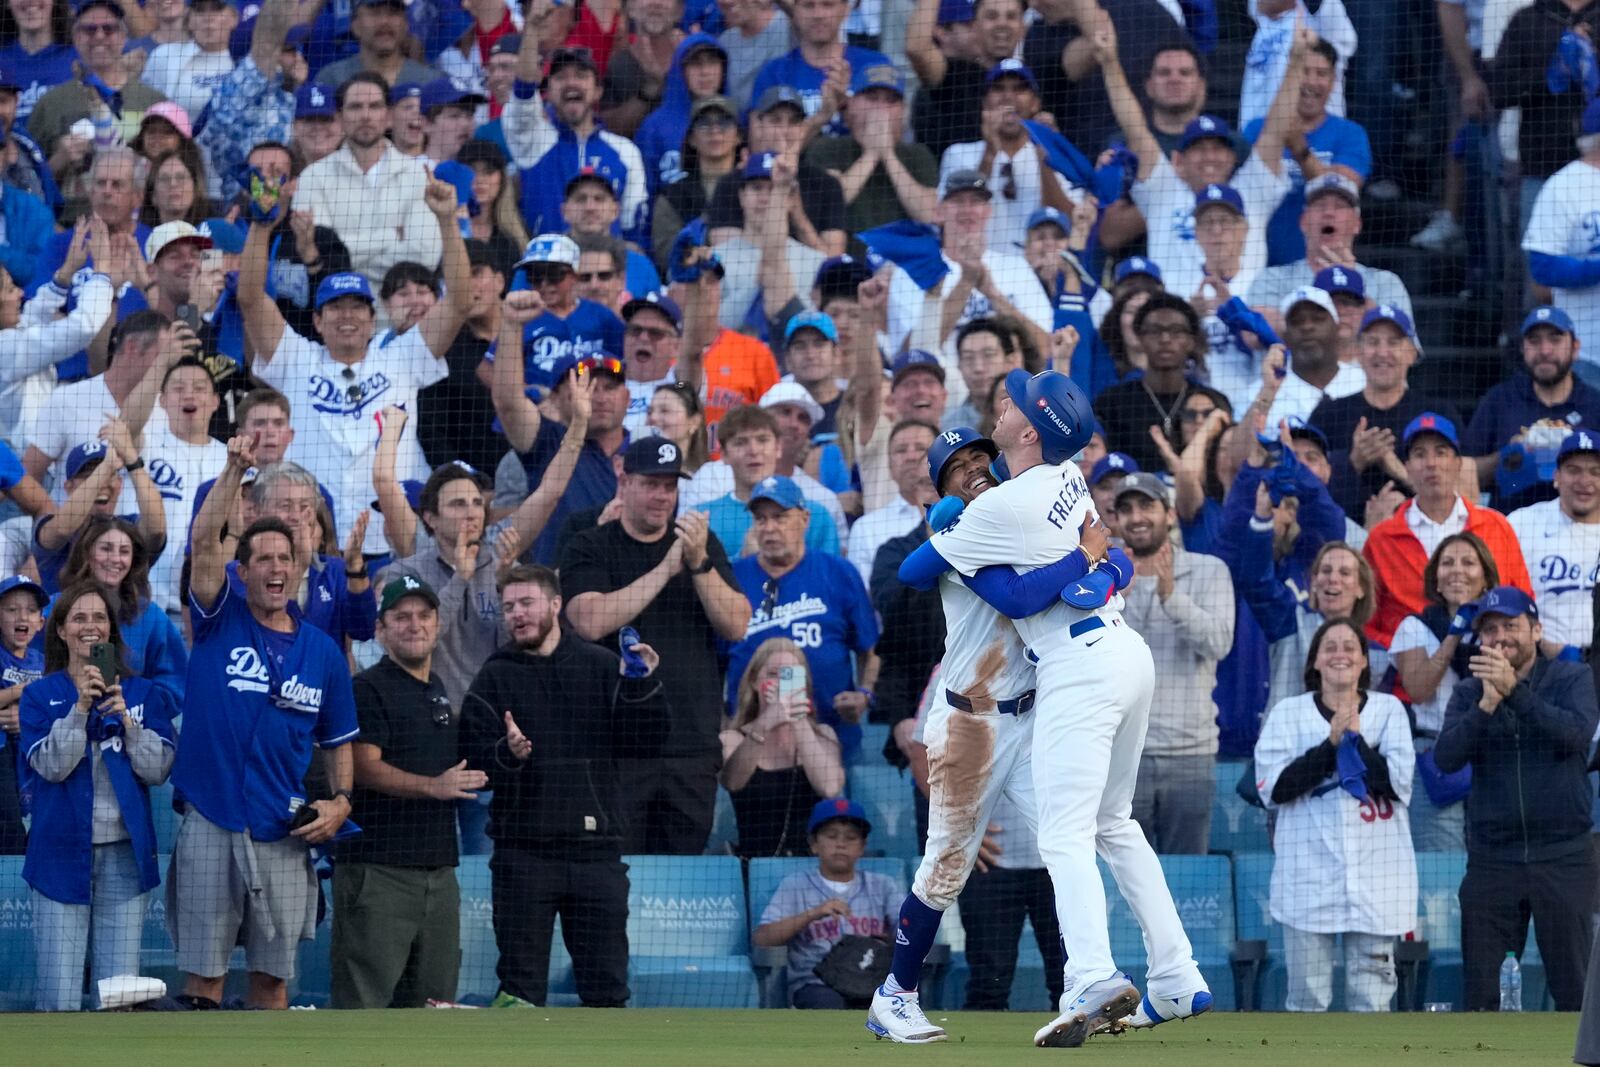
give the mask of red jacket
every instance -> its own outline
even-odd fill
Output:
[[[1423,595],[1423,573],[1429,558],[1406,520],[1414,500],[1405,502],[1396,513],[1373,529],[1362,552],[1373,572],[1376,588],[1377,611],[1367,626],[1367,637],[1387,649],[1400,622],[1410,615],[1421,613],[1428,604]],[[1464,500],[1467,513],[1465,532],[1473,533],[1485,543],[1498,569],[1499,584],[1512,585],[1533,596],[1531,581],[1516,534],[1503,514],[1488,508],[1478,507]]]

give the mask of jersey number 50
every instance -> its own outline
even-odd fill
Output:
[[[822,644],[822,631],[820,623],[801,623],[791,626],[791,632],[792,640],[801,648],[820,648]]]

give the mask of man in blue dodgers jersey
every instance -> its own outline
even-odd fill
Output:
[[[17,753],[20,730],[19,703],[25,687],[42,676],[44,664],[42,648],[33,647],[34,638],[43,628],[42,612],[48,602],[48,595],[42,587],[25,576],[15,575],[0,581],[0,855],[22,855],[26,846],[19,792]]]
[[[576,242],[564,234],[548,233],[532,238],[515,267],[517,272],[511,291],[532,291],[540,297],[542,311],[523,327],[524,372],[530,397],[541,398],[560,384],[554,368],[559,361],[622,353],[625,333],[623,322],[612,309],[577,295],[576,270],[581,254]],[[490,347],[479,369],[480,382],[491,383],[498,344]]]
[[[841,137],[848,133],[838,112],[845,101],[853,70],[882,65],[895,66],[883,53],[845,43],[840,31],[852,7],[846,0],[797,0],[789,14],[797,48],[764,64],[752,84],[751,99],[758,101],[770,86],[787,85],[798,91],[806,111],[809,127]]]
[[[798,486],[789,478],[773,475],[754,485],[747,504],[754,518],[758,552],[734,562],[734,575],[754,610],[745,637],[731,649],[727,674],[730,702],[756,649],[769,637],[788,636],[803,650],[813,681],[813,704],[818,721],[836,730],[847,763],[862,739],[861,723],[872,704],[879,663],[874,649],[879,637],[879,622],[857,569],[837,554],[806,550],[806,532],[813,517]]]
[[[350,675],[343,653],[326,634],[302,623],[289,607],[295,563],[293,534],[279,519],[259,519],[242,533],[237,553],[239,588],[229,581],[219,532],[239,493],[242,476],[255,462],[250,439],[238,436],[229,442],[227,465],[194,524],[190,595],[195,638],[188,682],[182,743],[171,778],[186,807],[167,878],[167,920],[191,1004],[220,1003],[231,951],[242,935],[250,977],[248,1003],[255,1008],[285,1008],[299,941],[313,936],[318,890],[307,847],[330,841],[350,815],[353,765],[350,743],[358,733]],[[330,799],[307,802],[301,791],[315,744],[335,793]]]
[[[1036,1046],[1073,1048],[1131,1015],[1130,1025],[1144,1027],[1206,1011],[1212,1003],[1155,855],[1130,812],[1154,683],[1153,662],[1144,641],[1120,618],[1120,597],[1113,596],[1098,607],[1074,594],[1076,586],[1048,609],[1014,622],[1037,673],[1034,780],[1039,850],[1052,876],[1068,965],[1060,1016],[1034,1034]],[[1066,376],[1048,371],[1031,377],[1019,369],[1007,375],[994,437],[1013,476],[966,507],[960,522],[936,533],[901,568],[908,583],[951,567],[970,577],[991,565],[1012,564],[1031,571],[1083,549],[1079,529],[1094,510],[1083,473],[1070,459],[1091,437],[1095,420],[1087,398]],[[1143,999],[1112,959],[1103,886],[1094,861],[1102,853],[1142,929],[1148,947],[1150,994]]]
[[[456,217],[457,193],[451,184],[429,176],[423,196],[440,229],[446,294],[415,327],[384,346],[375,335],[376,320],[373,294],[364,276],[355,272],[330,273],[317,287],[313,320],[325,343],[314,342],[289,327],[275,302],[266,293],[269,248],[281,210],[281,182],[263,181],[247,207],[251,230],[241,260],[237,290],[247,338],[256,354],[251,368],[258,382],[279,390],[290,399],[299,460],[334,497],[341,544],[372,497],[371,469],[379,435],[373,416],[387,405],[410,406],[421,389],[448,376],[447,353],[471,306],[471,269]],[[404,429],[396,466],[396,478],[422,480],[429,470],[410,421]],[[371,522],[366,533],[365,554],[375,556],[388,552],[381,522]]]
[[[516,78],[500,119],[510,156],[520,171],[522,216],[532,233],[563,229],[561,209],[568,181],[585,168],[602,169],[621,181],[621,227],[625,236],[648,245],[648,205],[644,167],[640,151],[629,139],[605,130],[597,117],[602,85],[589,49],[557,47],[549,54],[548,75],[541,75],[545,65],[540,48],[560,42],[542,40],[552,29],[550,0],[532,0],[526,11]]]
[[[1590,428],[1570,433],[1558,450],[1554,482],[1558,498],[1523,507],[1506,516],[1520,544],[1537,599],[1542,630],[1542,653],[1549,658],[1580,659],[1591,646],[1594,627],[1593,595],[1600,566],[1600,430]]]
[[[967,581],[948,569],[934,575],[946,617],[946,635],[937,691],[926,715],[924,729],[929,765],[929,830],[925,856],[900,909],[892,971],[873,999],[866,1026],[876,1035],[901,1043],[925,1043],[946,1040],[943,1029],[929,1022],[920,1007],[918,988],[921,969],[945,910],[957,899],[971,874],[992,811],[1005,797],[1032,826],[1034,819],[1032,748],[1035,673],[1015,629],[1001,617],[1002,611],[1025,614],[1053,603],[1066,583],[1086,578],[1088,555],[1099,559],[1109,549],[1106,531],[1084,521],[1085,549],[1023,578],[1007,567],[990,567]],[[994,442],[963,425],[938,434],[928,451],[929,476],[944,498],[932,513],[932,521],[944,527],[951,505],[967,504],[999,484],[989,465],[1000,454]],[[1132,566],[1116,551],[1111,558],[1131,580]],[[1112,586],[1101,573],[1097,602],[1103,603]],[[1030,585],[1029,596],[1018,597],[1010,588]]]

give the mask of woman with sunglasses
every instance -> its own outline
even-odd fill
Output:
[[[692,477],[708,461],[708,450],[703,409],[700,399],[694,390],[684,383],[674,382],[657,387],[651,399],[647,416],[647,425],[657,435],[673,442],[680,449],[682,471]]]
[[[149,787],[166,781],[175,755],[174,704],[167,690],[126,670],[112,593],[94,581],[82,581],[62,591],[45,632],[45,676],[28,686],[22,697],[20,748],[26,755],[23,788],[33,796],[33,820],[22,876],[31,888],[37,972],[36,1011],[81,1010],[86,955],[93,981],[137,973],[147,893],[159,883]],[[94,654],[101,645],[110,645],[116,676],[105,678]]]
[[[658,268],[667,272],[671,245],[686,224],[704,214],[719,180],[734,170],[742,144],[736,106],[725,97],[711,97],[695,103],[683,142],[677,176],[663,183],[655,200],[652,218],[651,251]]]

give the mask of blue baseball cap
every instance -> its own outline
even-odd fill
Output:
[[[890,64],[873,64],[860,66],[853,69],[848,92],[851,97],[872,89],[889,89],[904,99],[905,93],[905,78],[898,68]]]
[[[974,0],[940,0],[939,8],[937,16],[937,25],[944,26],[970,23],[975,21],[975,5]]]
[[[421,495],[425,485],[423,481],[412,479],[404,479],[399,483],[409,505],[414,512],[420,513],[421,507]],[[370,505],[373,510],[381,514],[382,508],[379,500],[373,499]]]
[[[125,19],[125,8],[115,0],[75,0],[71,5],[71,9],[74,20],[86,11],[96,7],[102,7],[114,12],[119,19]]]
[[[831,342],[838,343],[837,328],[832,318],[826,313],[808,310],[791,317],[785,328],[784,335],[785,345],[789,342],[797,332],[803,329],[815,329]]]
[[[417,99],[420,103],[423,93],[423,87],[421,83],[410,82],[406,83],[398,83],[391,88],[388,101],[391,106],[396,104],[405,99]]]
[[[1520,328],[1519,335],[1524,337],[1536,327],[1548,326],[1570,335],[1576,336],[1575,326],[1568,314],[1560,308],[1546,305],[1538,307],[1529,312]]]
[[[1331,451],[1329,442],[1324,432],[1316,426],[1297,415],[1291,415],[1284,420],[1288,425],[1291,439],[1310,440],[1317,444],[1322,450],[1326,457]]]
[[[21,574],[8,577],[0,582],[0,600],[11,592],[20,589],[32,593],[39,607],[42,611],[49,603],[49,595],[40,584]]]
[[[1393,305],[1381,304],[1368,310],[1364,315],[1357,331],[1358,336],[1364,333],[1371,327],[1381,322],[1388,322],[1400,329],[1402,333],[1416,345],[1420,354],[1421,346],[1411,319],[1404,311]]]
[[[295,119],[331,119],[336,115],[335,94],[331,87],[320,83],[307,83],[300,86],[295,93]]]
[[[422,85],[420,93],[420,107],[425,116],[436,109],[453,105],[474,107],[486,102],[487,98],[482,94],[460,89],[449,77],[441,77]]]
[[[95,440],[78,444],[68,453],[64,466],[66,478],[70,480],[77,477],[86,466],[103,460],[108,454],[108,445],[103,441]]]
[[[1199,141],[1210,139],[1220,140],[1226,143],[1230,148],[1234,147],[1234,133],[1227,122],[1215,116],[1203,114],[1190,121],[1185,127],[1180,139],[1179,151],[1186,150]]]
[[[375,302],[371,288],[365,276],[357,272],[347,271],[331,274],[318,285],[314,303],[314,310],[320,310],[331,301],[350,296],[361,298],[371,304]]]
[[[1409,422],[1402,433],[1402,452],[1407,454],[1414,439],[1425,434],[1434,434],[1448,442],[1453,449],[1459,452],[1460,446],[1456,427],[1450,419],[1432,412],[1423,412]]]
[[[844,820],[857,823],[865,834],[870,834],[871,826],[864,809],[858,802],[844,797],[838,797],[820,800],[813,808],[807,824],[807,836],[814,834],[829,821]]]
[[[824,300],[831,296],[844,295],[852,299],[856,297],[858,286],[873,277],[873,272],[863,259],[847,254],[828,258],[819,266],[812,287],[820,291]]]
[[[1053,224],[1059,227],[1065,234],[1070,235],[1072,228],[1070,217],[1056,208],[1048,206],[1042,206],[1031,213],[1026,221],[1025,232],[1030,233],[1038,226],[1046,224]]]
[[[1360,190],[1358,185],[1348,177],[1335,171],[1327,171],[1307,182],[1304,191],[1304,202],[1308,205],[1326,194],[1337,195],[1344,199],[1353,207],[1360,209]]]
[[[1139,256],[1132,256],[1121,261],[1116,267],[1113,274],[1113,284],[1119,284],[1133,275],[1145,275],[1158,282],[1162,281],[1162,273],[1159,265],[1145,257]]]
[[[646,309],[657,311],[669,320],[675,332],[682,334],[683,318],[681,310],[673,300],[663,292],[655,291],[633,298],[622,307],[621,316],[625,322],[630,321],[635,314]]]
[[[1600,453],[1600,435],[1586,430],[1576,430],[1566,436],[1559,448],[1557,454],[1557,465],[1563,459],[1570,455],[1585,453]]]
[[[225,218],[216,217],[204,220],[198,228],[198,233],[210,240],[213,248],[228,254],[242,254],[246,238],[242,229]]]
[[[743,178],[745,182],[762,179],[771,179],[776,161],[776,154],[772,152],[751,153],[745,165],[743,172]]]
[[[1474,622],[1474,630],[1479,629],[1487,615],[1499,615],[1513,618],[1518,616],[1527,615],[1536,622],[1540,617],[1535,601],[1525,592],[1513,586],[1503,585],[1491,589],[1477,601],[1478,612]]]
[[[1039,91],[1037,79],[1029,67],[1016,57],[1007,57],[989,69],[985,76],[985,87],[990,86],[1001,77],[1013,76],[1022,80],[1036,95]]]
[[[1318,271],[1313,280],[1314,286],[1327,292],[1331,295],[1345,294],[1365,299],[1364,279],[1359,272],[1340,266],[1330,266]]]
[[[1088,479],[1088,483],[1091,487],[1096,486],[1107,477],[1116,474],[1129,474],[1138,473],[1141,469],[1134,458],[1123,452],[1111,452],[1096,462]]]
[[[1246,214],[1241,194],[1231,185],[1213,183],[1205,186],[1195,195],[1194,211],[1197,216],[1203,209],[1214,206],[1226,207],[1243,218]]]
[[[569,373],[580,366],[586,366],[589,373],[610,375],[617,380],[623,380],[624,374],[615,368],[621,366],[621,361],[609,353],[602,352],[586,356],[580,356],[569,353],[558,357],[553,363],[550,372],[553,383],[551,390],[565,382]]]
[[[469,165],[453,160],[447,160],[436,165],[434,169],[434,177],[452,185],[455,189],[458,205],[467,207],[469,216],[478,216],[481,211],[481,206],[473,194],[474,171]]]
[[[802,491],[793,480],[785,476],[774,475],[761,480],[751,491],[747,507],[751,511],[759,501],[766,500],[775,503],[785,510],[790,510],[806,506]]]
[[[946,381],[946,371],[939,359],[935,354],[923,349],[909,349],[895,358],[892,367],[891,385],[897,384],[911,373],[920,371],[930,373],[937,377],[941,384]]]

